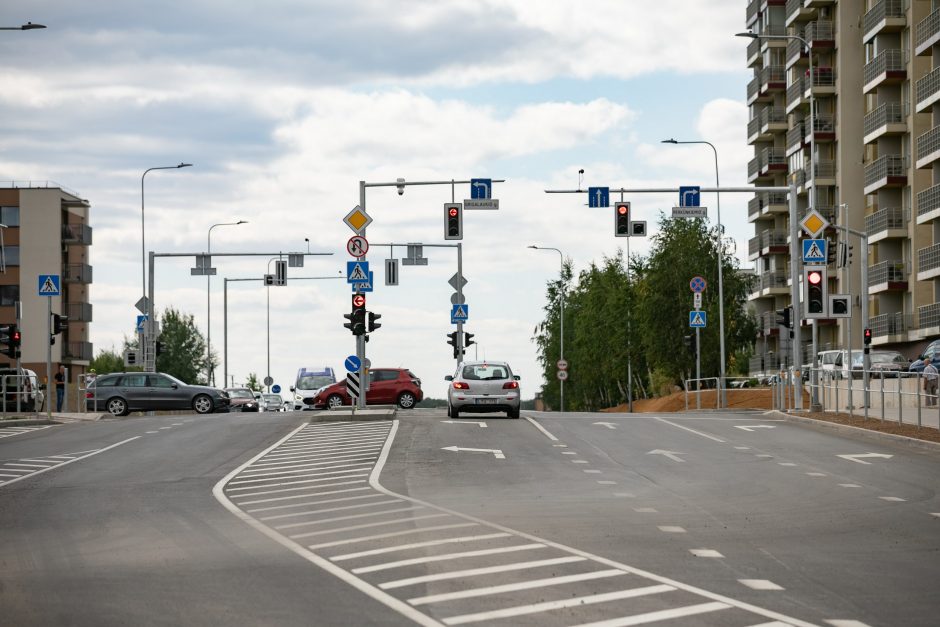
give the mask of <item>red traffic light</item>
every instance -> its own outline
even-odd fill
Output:
[[[366,299],[365,295],[361,294],[357,294],[352,297],[352,306],[359,308],[366,306]]]
[[[625,205],[621,205],[619,206],[618,206],[617,210],[620,215],[626,215],[629,208]]]
[[[818,285],[822,280],[822,276],[821,272],[816,271],[812,271],[807,274],[807,279],[810,283],[814,285]]]
[[[458,211],[456,208],[453,208],[449,209],[449,215],[452,217],[456,217],[458,213]]]

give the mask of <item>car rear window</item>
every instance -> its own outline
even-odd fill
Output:
[[[466,380],[503,380],[508,378],[507,368],[502,366],[486,365],[468,365],[463,368],[462,378]]]

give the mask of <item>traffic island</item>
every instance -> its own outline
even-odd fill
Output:
[[[365,409],[342,407],[313,413],[307,421],[311,423],[324,422],[347,421],[368,421],[395,420],[397,413],[397,407],[392,405],[387,406],[371,406]]]

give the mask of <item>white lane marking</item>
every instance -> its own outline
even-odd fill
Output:
[[[576,455],[579,453],[572,451],[562,451],[562,454],[567,455]]]
[[[886,454],[874,453],[868,452],[870,453],[858,454],[852,454],[836,455],[838,457],[861,464],[867,465],[871,465],[871,462],[863,461],[863,458],[874,458],[891,459],[894,455]]]
[[[322,435],[315,435],[308,438],[298,438],[293,442],[284,448],[288,449],[313,443],[319,445],[333,445],[345,443],[355,443],[365,441],[374,440],[382,437],[386,433],[383,431],[372,431],[352,434]]]
[[[149,434],[157,434],[160,432],[155,430],[153,431],[147,431],[144,433]]]
[[[890,496],[879,496],[878,498],[882,500],[893,502],[906,502],[906,499]]]
[[[455,420],[454,420],[440,420],[441,423],[450,424],[475,424],[482,428],[487,428],[487,423],[484,421]]]
[[[512,607],[489,611],[444,618],[442,622],[447,625],[459,625],[468,623],[507,618],[555,610],[594,604],[667,592],[676,590],[671,585],[657,585],[600,594],[577,597],[566,599]],[[707,604],[716,606],[712,609],[723,609],[731,606],[722,603]]]
[[[165,427],[160,427],[159,430],[167,430],[173,428],[170,426],[163,426]]]
[[[505,459],[505,456],[500,449],[467,448],[467,447],[448,446],[450,447],[442,447],[441,450],[445,450],[453,452],[458,452],[462,451],[480,453],[488,453],[493,454],[495,459]]]
[[[676,462],[685,462],[685,460],[677,456],[685,453],[678,452],[659,449],[655,449],[646,453],[648,455],[652,454],[655,455],[661,455],[670,459]]]
[[[370,550],[338,555],[330,558],[333,562],[344,561],[364,557],[384,554],[387,553],[448,544],[459,544],[507,537],[511,537],[510,533],[496,533],[471,536],[461,536],[429,541],[399,545]]]
[[[805,473],[807,476],[818,477],[824,477],[828,476],[824,473],[818,472],[809,472]]]
[[[860,621],[854,620],[831,619],[829,620],[824,621],[834,627],[868,627],[870,626]]]
[[[554,444],[551,446],[558,448],[567,448],[567,445],[563,444]]]
[[[683,527],[679,526],[658,526],[659,530],[666,533],[686,533],[686,531]]]
[[[33,473],[33,470],[25,468],[8,468],[4,466],[4,471],[12,473],[22,473],[29,474]]]
[[[282,463],[296,460],[305,461],[322,461],[339,460],[360,457],[377,456],[380,451],[380,447],[371,447],[356,451],[350,451],[339,454],[316,454],[302,453],[281,457],[270,456],[265,459],[271,462]]]
[[[404,512],[423,510],[425,508],[421,506],[410,505],[407,507],[357,514],[353,514],[342,516],[291,523],[275,526],[275,529],[281,530],[313,525],[322,524],[347,520],[352,520],[385,515]]]
[[[265,521],[278,520],[300,516],[314,515],[321,513],[330,513],[340,511],[346,511],[356,509],[360,509],[404,502],[399,499],[389,499],[387,500],[377,501],[366,503],[311,510],[261,517],[260,520]],[[371,498],[385,496],[383,495],[370,495]],[[365,497],[351,497],[360,499]]]
[[[618,492],[613,495],[617,497],[630,498],[635,498],[635,495],[631,493],[622,492]]]
[[[4,474],[0,473],[0,478],[4,477],[9,478],[14,478],[19,476],[21,475],[11,474]]]
[[[784,590],[784,588],[766,579],[738,579],[738,582],[754,590],[772,590],[777,591]]]
[[[607,422],[594,422],[593,425],[597,425],[604,426],[609,429],[612,430],[617,430],[617,426],[615,423]]]
[[[371,541],[379,539],[384,539],[419,533],[468,527],[479,526],[478,523],[455,523],[451,524],[416,528],[403,531],[363,536],[313,545],[309,545],[308,548],[313,549],[327,548],[332,547]]]
[[[264,473],[260,475],[253,475],[258,478],[230,482],[230,485],[258,484],[266,481],[270,481],[275,478],[284,479],[289,479],[316,476],[319,474],[319,469],[314,469],[310,470],[280,471],[269,473]]]
[[[525,420],[526,420],[534,426],[540,431],[549,439],[557,442],[558,438],[553,435],[549,432],[542,426],[532,418],[528,416],[524,416]]]
[[[36,426],[12,427],[4,427],[0,428],[0,438],[5,438],[46,429],[57,425],[40,425]]]
[[[725,441],[719,438],[690,428],[682,425],[677,424],[668,420],[658,417],[657,416],[656,420],[687,431],[717,442],[724,443]]]
[[[689,552],[698,557],[719,558],[724,558],[724,555],[716,550],[708,549],[690,549]]]
[[[18,460],[20,462],[39,462],[43,464],[44,466],[48,464],[49,463],[49,459],[37,459],[27,458],[23,458]]]
[[[276,482],[259,485],[254,485],[238,487],[229,489],[229,493],[247,490],[254,490],[284,486],[309,484],[333,480],[338,478],[359,477],[363,474],[345,474],[351,471],[334,471],[326,473],[316,473],[310,476],[319,477],[326,475],[333,475],[342,474],[342,477],[330,476],[325,478],[313,479],[303,479],[295,481],[282,481],[282,479],[294,479],[298,477],[279,477]],[[255,494],[265,494],[270,492],[259,492]],[[236,496],[249,496],[249,494],[244,494]],[[267,479],[264,481],[271,481],[271,479]]]
[[[46,468],[51,464],[42,463],[44,464],[26,463],[21,463],[7,462],[4,466],[11,467],[36,468]]]
[[[617,483],[616,481],[606,480],[598,480],[597,483],[601,485],[616,485]]]
[[[257,456],[231,471],[213,487],[213,494],[218,501],[237,517],[250,526],[319,567],[372,598],[384,604],[421,625],[429,627],[437,627],[441,623],[412,608],[406,603],[378,589],[314,553],[290,540],[244,512],[225,496],[224,489],[227,482],[237,476],[240,471],[293,436],[308,425],[302,425],[290,433]]]
[[[589,474],[602,474],[602,471],[594,469],[587,469],[582,472]]]
[[[586,460],[572,460],[572,463],[579,464],[585,464],[590,463]]]
[[[860,488],[861,486],[857,484],[845,483],[841,484],[837,484],[841,487],[848,488]]]
[[[321,487],[316,485],[305,485],[300,487],[266,490],[236,494],[230,494],[233,492],[246,489],[255,490],[262,486],[252,486],[241,488],[233,488],[229,490],[230,497],[239,499],[274,494],[307,490]],[[304,484],[317,483],[328,481],[334,481],[338,479],[346,479],[357,478],[367,476],[364,472],[360,472],[357,474],[351,474],[340,476],[332,476],[318,479],[314,479],[303,481]]]
[[[457,571],[445,572],[385,582],[378,585],[382,589],[393,589],[421,583],[433,582],[482,575],[510,572],[578,562],[587,561],[585,557],[575,556],[564,557],[507,564],[497,566],[476,568]]]
[[[733,447],[737,450],[750,450],[750,447],[742,446],[735,446],[737,447]]]
[[[313,440],[311,442],[283,447],[279,449],[278,453],[295,452],[301,450],[336,450],[344,448],[363,446],[371,446],[380,445],[382,441],[382,435],[377,435],[364,438],[349,439],[333,442],[329,441]]]
[[[0,483],[0,486],[6,486],[26,478],[35,477],[35,476],[64,466],[99,454],[135,440],[141,436],[135,436],[100,449],[89,452],[85,455],[80,456],[61,463],[54,466],[47,467],[38,471]]]
[[[172,423],[173,426],[181,426],[185,423],[179,422],[177,423]]]
[[[352,496],[298,503],[294,503],[260,508],[255,508],[247,510],[249,513],[287,509],[299,507],[314,506],[326,503],[345,502],[370,498],[377,498],[385,495],[368,494],[364,495]],[[369,488],[355,488],[343,490],[337,492],[352,492],[361,491]]]
[[[752,432],[756,429],[772,429],[776,427],[772,425],[736,425],[734,427],[745,431]]]
[[[544,544],[538,543],[528,544],[460,552],[427,556],[376,564],[352,569],[354,574],[377,572],[401,567],[468,557],[476,557],[546,548]]]
[[[755,457],[762,458],[772,458],[773,456],[774,455],[766,454],[756,454]]]
[[[785,623],[780,621],[774,621],[770,622],[762,623],[755,625],[751,625],[747,627],[790,627],[789,623]]]
[[[732,605],[719,602],[706,603],[672,609],[655,611],[637,615],[583,624],[576,627],[626,627],[668,620],[730,608]],[[799,622],[798,624],[806,625],[806,623]],[[785,623],[788,627],[792,623]]]
[[[295,454],[336,453],[359,450],[369,448],[381,448],[382,442],[382,438],[376,437],[367,440],[334,445],[328,444],[318,443],[287,448],[283,447],[275,454],[281,456]],[[264,462],[270,457],[274,459],[275,455],[264,457],[260,462]]]
[[[634,508],[634,511],[638,513],[657,513],[657,510],[653,508],[649,507],[642,507],[638,508]]]
[[[340,464],[335,461],[303,462],[292,462],[288,463],[282,462],[277,462],[272,465],[259,465],[258,471],[247,471],[243,474],[247,476],[254,476],[263,472],[278,470],[303,469],[322,468],[326,469],[333,468],[341,468],[349,466],[353,460],[341,460]],[[362,459],[368,459],[364,455]]]
[[[311,493],[296,495],[249,501],[243,501],[239,503],[240,506],[299,499],[353,491],[367,488],[347,488],[347,489],[323,492],[319,493]],[[343,482],[318,487],[336,487],[348,485],[352,485],[366,483],[365,480],[358,479],[351,481]],[[243,494],[237,498],[243,497]]]
[[[362,529],[410,523],[414,521],[446,517],[450,514],[442,513],[437,514],[429,514],[373,523],[356,525],[299,534],[289,536],[293,539],[303,538],[340,533]]]
[[[778,465],[788,467],[794,467],[798,465],[796,463],[786,462],[780,462],[782,463],[778,463]]]
[[[360,466],[369,466],[373,463],[369,461],[358,462],[341,465],[325,466],[315,466],[311,467],[305,466],[298,466],[296,469],[287,471],[289,473],[308,473],[312,475],[318,475],[340,474],[346,472],[357,472],[361,470]],[[247,475],[246,476],[251,478],[262,477],[266,477],[268,481],[276,480],[278,472],[266,472]]]
[[[572,575],[553,577],[508,584],[468,589],[450,593],[444,593],[408,599],[408,602],[415,606],[447,601],[518,591],[592,580],[624,575],[628,573],[617,569],[609,569]]]

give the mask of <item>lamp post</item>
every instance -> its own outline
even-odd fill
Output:
[[[22,31],[38,29],[43,29],[48,28],[44,25],[40,24],[36,24],[29,22],[25,24],[20,26],[14,27],[0,27],[0,30],[20,30]]]
[[[557,252],[560,257],[560,284],[561,288],[560,293],[560,351],[559,360],[564,360],[564,278],[563,274],[564,270],[564,255],[558,248],[548,247],[542,247],[535,245],[531,245],[527,248],[538,250],[549,250]],[[560,412],[564,412],[564,379],[559,379],[560,389]]]
[[[207,273],[207,369],[207,379],[206,384],[211,386],[212,382],[211,345],[211,275]],[[207,255],[211,255],[211,233],[214,228],[221,226],[231,226],[244,224],[248,221],[240,220],[236,222],[214,224],[209,227],[207,237]],[[225,383],[223,380],[223,388]]]
[[[723,229],[721,221],[720,204],[720,192],[716,191],[718,238],[719,242],[718,249],[718,281],[719,303],[719,323],[720,357],[719,385],[720,395],[720,406],[726,406],[725,397],[726,354],[725,346],[723,281]],[[708,145],[712,150],[714,154],[716,182],[716,188],[720,188],[719,175],[718,155],[716,147],[710,142],[703,140],[680,141],[673,139],[668,139],[661,142],[677,145],[682,144],[701,144]]]

